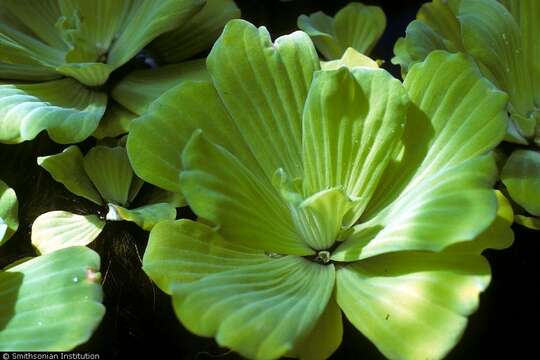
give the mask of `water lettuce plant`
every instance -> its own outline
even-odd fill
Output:
[[[347,48],[351,47],[362,54],[369,54],[372,49],[381,36],[386,26],[386,16],[380,7],[374,6],[370,6],[355,2],[351,2],[336,13],[335,17],[333,18],[320,11],[308,15],[300,15],[297,22],[298,27],[309,35],[314,43],[318,51],[323,55],[326,60],[334,60],[339,58],[343,55]]]
[[[38,164],[50,173],[55,180],[61,183],[74,194],[87,199],[100,207],[96,210],[99,214],[76,214],[66,211],[53,211],[45,213],[36,218],[32,226],[32,243],[42,255],[65,247],[87,245],[99,236],[107,221],[132,221],[145,230],[150,230],[158,221],[176,219],[176,207],[183,206],[183,199],[176,195],[155,189],[152,195],[145,198],[142,205],[131,208],[144,183],[133,174],[124,146],[118,145],[111,147],[103,145],[98,145],[92,148],[83,156],[79,148],[72,144],[61,153],[38,158]]]
[[[16,195],[14,190],[10,188],[0,179],[0,245],[6,241],[17,231],[18,227],[18,203]]]
[[[0,270],[0,351],[67,351],[88,340],[104,314],[104,308],[101,304],[101,287],[99,283],[99,256],[94,252],[86,248],[78,247],[31,259],[22,259]],[[0,246],[9,239],[18,228],[18,204],[15,192],[0,180]]]
[[[396,43],[394,63],[401,65],[405,74],[413,63],[421,61],[431,52],[438,49],[466,53],[477,63],[483,75],[509,96],[508,109],[510,120],[506,140],[520,145],[516,151],[511,153],[501,175],[501,179],[513,201],[518,204],[523,215],[517,215],[515,220],[531,228],[540,229],[540,125],[540,67],[537,62],[540,52],[539,32],[540,3],[535,0],[453,0],[447,1],[435,0],[422,6],[415,20],[407,27],[406,36]]]
[[[60,143],[74,143],[84,140],[95,131],[108,108],[112,109],[107,119],[108,125],[101,133],[111,128],[125,131],[127,111],[119,104],[111,100],[108,93],[114,85],[113,73],[138,55],[143,48],[152,53],[152,59],[165,63],[183,61],[210,46],[226,21],[240,14],[232,0],[179,0],[93,0],[4,0],[0,12],[0,141],[6,143],[16,143],[35,138],[41,131],[46,130],[53,141]],[[121,89],[115,92],[121,97]],[[181,65],[170,65],[176,68]]]
[[[483,78],[477,66],[464,55],[436,51],[411,69],[403,84],[382,69],[359,66],[322,70],[310,36],[299,31],[272,41],[268,32],[239,19],[229,22],[206,60],[210,80],[187,81],[167,91],[148,107],[147,113],[134,121],[127,142],[129,158],[138,177],[170,191],[181,191],[199,220],[163,221],[152,229],[143,261],[144,271],[172,298],[176,314],[185,327],[201,336],[215,337],[216,341],[248,358],[270,359],[288,356],[310,359],[328,358],[340,344],[342,335],[342,314],[387,357],[393,359],[441,358],[457,343],[467,323],[467,316],[477,309],[479,294],[490,284],[490,267],[480,252],[487,248],[505,248],[512,242],[511,221],[512,211],[503,198],[491,189],[498,174],[491,150],[505,137],[507,96]]]
[[[67,351],[88,340],[103,317],[106,308],[101,304],[102,292],[100,284],[100,260],[98,254],[85,247],[72,247],[45,255],[20,261],[0,271],[0,351]]]

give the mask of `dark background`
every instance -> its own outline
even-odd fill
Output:
[[[239,359],[237,355],[219,347],[211,340],[192,335],[181,326],[173,313],[169,298],[153,285],[140,268],[147,237],[146,233],[130,223],[109,223],[92,247],[101,254],[106,313],[105,318],[91,340],[75,350],[98,352],[106,359],[148,354],[166,351],[178,359]],[[512,247],[504,251],[487,251],[485,255],[492,265],[493,279],[489,289],[481,295],[480,308],[470,319],[469,325],[461,341],[449,355],[447,359],[513,358],[530,358],[538,352],[535,341],[539,341],[539,296],[536,292],[539,282],[539,266],[537,260],[540,253],[540,234],[514,225],[516,240]],[[60,152],[63,148],[42,135],[32,142],[15,145],[0,145],[0,178],[16,190],[20,206],[20,231],[0,249],[1,267],[16,259],[33,254],[29,234],[31,224],[38,215],[50,210],[67,210],[79,213],[95,212],[95,206],[83,199],[76,198],[36,165],[36,157]],[[332,16],[349,1],[313,1],[305,0],[287,1],[235,0],[242,10],[244,18],[257,25],[265,25],[275,37],[296,30],[296,20],[299,15],[321,10]],[[386,60],[384,67],[399,78],[399,69],[390,63],[395,41],[403,34],[408,23],[413,20],[422,1],[389,1],[363,1],[382,6],[388,21],[387,29],[372,53],[374,58]],[[345,320],[345,332],[343,342],[332,359],[383,359],[376,348]],[[94,144],[92,139],[80,145],[84,151]],[[189,210],[184,209],[179,216],[189,216]]]

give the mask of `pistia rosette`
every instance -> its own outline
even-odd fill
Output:
[[[363,54],[369,54],[385,30],[386,24],[386,16],[380,7],[361,4],[363,3],[352,2],[337,12],[333,18],[320,11],[314,13],[309,15],[301,15],[298,19],[297,23],[299,28],[307,33],[311,38],[319,52],[328,60],[334,60],[340,58],[349,47],[350,47]]]
[[[74,143],[82,141],[94,133],[104,115],[106,122],[98,132],[98,137],[115,136],[128,130],[127,115],[136,116],[108,97],[115,81],[111,80],[111,74],[132,60],[144,49],[152,54],[152,58],[175,69],[181,66],[177,63],[195,55],[209,47],[218,35],[226,21],[239,16],[239,11],[233,0],[34,0],[4,0],[0,12],[0,142],[15,143],[33,139],[42,131],[46,130],[51,139],[59,143]],[[121,89],[114,92],[121,98],[126,98]]]
[[[508,111],[510,119],[506,141],[530,146],[528,150],[520,150],[510,155],[502,173],[502,180],[514,202],[528,215],[516,215],[516,221],[532,228],[539,229],[540,185],[539,147],[540,143],[540,67],[537,62],[540,55],[540,24],[537,20],[540,16],[540,2],[533,0],[469,0],[465,1],[453,0],[447,1],[435,0],[422,6],[415,20],[407,28],[407,35],[396,43],[393,63],[400,64],[405,74],[412,64],[421,61],[431,52],[438,49],[466,53],[477,63],[483,75],[509,95]]]
[[[380,68],[341,66],[323,71],[309,36],[301,31],[277,39],[273,44],[264,26],[258,29],[243,20],[229,22],[207,59],[210,80],[189,80],[169,90],[148,107],[147,112],[134,122],[126,144],[134,170],[142,179],[171,191],[182,191],[199,220],[164,221],[153,228],[143,262],[144,270],[164,292],[172,295],[175,310],[182,324],[198,335],[215,337],[217,342],[249,358],[270,359],[288,356],[310,359],[327,358],[341,344],[342,312],[386,357],[398,359],[441,358],[458,342],[468,318],[478,305],[478,296],[490,282],[490,267],[480,253],[487,248],[505,248],[513,241],[509,227],[512,210],[500,195],[499,214],[495,192],[491,189],[496,177],[496,167],[490,151],[503,138],[507,125],[505,111],[507,96],[482,77],[477,67],[464,56],[435,51],[422,63],[412,67],[404,85]]]
[[[100,266],[99,255],[87,248],[78,247],[30,259],[22,259],[0,270],[0,351],[67,351],[88,340],[104,315],[104,308],[101,302],[102,297],[99,270]],[[15,192],[0,180],[0,245],[7,241],[18,228],[18,204]]]
[[[135,223],[144,230],[149,230],[158,222],[164,220],[172,220],[176,218],[176,208],[183,205],[183,198],[178,195],[156,189],[139,206],[131,208],[144,183],[133,174],[124,146],[119,145],[112,147],[101,145],[93,147],[84,157],[77,146],[72,145],[59,154],[38,158],[38,164],[50,173],[53,178],[64,185],[69,191],[88,200],[101,207],[107,215],[93,214],[80,215],[65,211],[51,211],[37,217],[32,226],[32,243],[40,253],[45,254],[66,247],[87,245],[99,236],[107,221],[129,221]]]

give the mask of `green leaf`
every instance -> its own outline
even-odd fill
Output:
[[[343,328],[341,310],[332,295],[325,310],[319,319],[315,327],[312,329],[311,333],[302,340],[296,343],[294,349],[285,355],[288,357],[293,357],[301,359],[316,360],[324,360],[329,358],[342,342]]]
[[[296,232],[284,201],[265,178],[254,174],[232,154],[222,147],[214,144],[205,139],[199,130],[193,136],[182,155],[183,170],[180,176],[181,187],[189,205],[198,216],[219,226],[219,232],[226,239],[245,246],[283,254],[296,255],[306,255],[313,254],[313,250],[308,247]]]
[[[93,133],[105,111],[107,96],[103,93],[87,89],[72,79],[63,79],[35,84],[12,84],[0,85],[0,142],[9,143],[17,143],[35,138],[41,131],[46,130],[53,141],[64,144],[79,142],[85,139]]]
[[[210,275],[198,281],[173,286],[173,304],[178,317],[189,330],[201,336],[214,336],[219,345],[230,348],[247,358],[266,359],[279,358],[293,349],[296,342],[309,334],[326,308],[334,286],[334,267],[320,265],[298,257],[283,257],[260,264],[243,267]]]
[[[461,0],[434,0],[430,2],[423,4],[417,15],[417,19],[408,25],[405,38],[400,38],[396,43],[394,49],[395,56],[392,60],[392,63],[401,65],[402,73],[407,73],[410,67],[416,63],[424,60],[431,51],[438,50],[445,50],[451,52],[464,52],[461,36],[460,24],[456,15]]]
[[[144,230],[149,231],[158,223],[165,220],[174,220],[176,217],[176,208],[168,203],[157,203],[139,207],[134,209],[128,209],[113,204],[109,205],[109,212],[114,212],[115,214],[112,220],[116,220],[118,216],[120,219],[133,222]],[[106,218],[110,220],[112,219]]]
[[[51,211],[37,217],[32,225],[32,230],[31,235],[32,245],[38,250],[40,254],[47,254],[67,247],[87,245],[97,238],[105,225],[105,221],[100,219],[95,215],[86,215],[86,216],[74,214],[66,211]]]
[[[474,0],[472,1],[463,1],[460,6],[459,17],[465,50],[475,58],[485,69],[498,86],[509,94],[510,100],[509,110],[522,135],[526,137],[533,137],[536,123],[535,118],[528,115],[535,109],[531,76],[525,55],[524,47],[522,43],[519,25],[505,7],[497,1],[487,0]]]
[[[207,0],[205,5],[200,12],[196,14],[182,25],[174,30],[160,36],[152,42],[149,46],[150,51],[160,59],[168,63],[178,63],[195,55],[211,47],[222,31],[226,23],[230,20],[240,17],[240,10],[233,0]]]
[[[482,256],[473,254],[462,254],[458,257],[445,253],[402,252],[391,254],[386,254],[340,268],[337,272],[337,301],[349,321],[377,346],[384,356],[390,359],[442,359],[460,339],[467,322],[467,316],[474,312],[478,305],[479,294],[488,286],[490,279],[490,270],[486,260]]]
[[[91,62],[93,63],[81,63],[67,64],[57,67],[56,71],[62,74],[73,78],[85,85],[90,87],[95,86],[99,86],[105,84],[110,75],[114,69],[111,65]]]
[[[63,184],[68,190],[77,195],[85,198],[99,205],[103,205],[103,201],[85,171],[83,164],[83,155],[77,146],[73,145],[68,147],[61,153],[53,155],[40,157],[37,158],[37,163],[51,174],[53,179]]]
[[[501,178],[509,193],[513,200],[534,216],[540,216],[540,152],[529,150],[515,150],[508,159],[502,171]]]
[[[6,241],[17,231],[19,223],[18,222],[18,203],[15,191],[6,184],[0,179],[0,245]]]
[[[168,0],[156,1],[136,0],[131,2],[129,9],[125,16],[118,33],[117,37],[108,54],[107,63],[116,68],[124,64],[145,46],[158,36],[174,29],[191,18],[201,9],[205,2],[204,0]]]
[[[390,164],[380,181],[374,196],[360,219],[361,225],[356,226],[352,232],[353,241],[345,241],[333,258],[353,260],[389,251],[404,250],[430,250],[439,251],[453,243],[471,240],[484,231],[494,218],[496,211],[495,197],[490,190],[497,172],[492,156],[479,156],[490,150],[502,140],[506,129],[506,96],[480,75],[478,69],[464,55],[433,52],[423,63],[415,65],[407,76],[404,85],[412,102],[397,159]],[[438,237],[432,238],[435,230]]]
[[[299,203],[294,202],[289,202],[289,208],[298,233],[307,244],[314,250],[326,250],[332,247],[342,227],[343,218],[347,212],[353,208],[357,202],[350,199],[340,187],[336,187],[330,189],[321,191],[310,196]]]
[[[2,293],[0,311],[0,351],[67,351],[88,340],[104,315],[105,309],[101,303],[102,295],[101,287],[98,283],[100,276],[99,272],[100,263],[99,256],[90,249],[83,247],[71,247],[29,260],[0,273],[0,293]]]
[[[261,173],[260,168],[229,115],[212,84],[208,82],[187,82],[168,91],[155,101],[144,115],[134,121],[131,127],[127,143],[127,148],[130,160],[134,170],[139,177],[150,183],[172,192],[178,193],[182,192],[179,182],[179,175],[182,169],[181,158],[182,151],[195,129],[203,129],[205,135],[209,140],[226,148],[238,157],[252,172]]]
[[[447,252],[462,253],[475,253],[480,254],[486,249],[505,249],[511,246],[514,240],[514,234],[511,228],[511,226],[514,220],[514,215],[512,207],[510,203],[500,191],[495,191],[497,198],[498,206],[496,218],[487,229],[474,239],[471,241],[466,241],[452,245],[447,248]]]
[[[539,218],[531,217],[520,215],[516,215],[515,218],[515,222],[530,229],[535,230],[540,230],[540,220]]]
[[[521,42],[524,54],[528,67],[528,77],[532,84],[533,94],[537,109],[540,104],[540,66],[537,60],[540,56],[540,45],[537,39],[540,32],[540,23],[536,20],[540,13],[540,2],[533,0],[502,0],[502,2],[514,17],[520,28]]]
[[[92,134],[94,138],[101,139],[115,137],[128,133],[132,122],[137,116],[137,115],[124,108],[123,106],[113,103],[107,110],[94,133]]]
[[[197,334],[205,336],[215,336],[219,344],[230,348],[249,358],[271,359],[279,357],[290,351],[297,342],[309,335],[326,308],[334,286],[334,269],[332,265],[324,266],[296,257],[285,257],[267,256],[261,251],[226,241],[208,226],[188,220],[161,222],[152,229],[143,261],[143,269],[165,292],[173,294],[174,307],[179,318],[188,329]],[[339,316],[332,308],[325,318]],[[335,342],[333,334],[327,343]],[[333,325],[332,319],[324,319]]]
[[[332,256],[332,260],[353,261],[395,251],[420,250],[440,251],[449,245],[473,239],[484,231],[495,219],[497,206],[495,196],[491,190],[496,178],[496,167],[492,156],[485,156],[468,161],[463,164],[440,171],[413,187],[404,191],[398,200],[372,220],[353,227],[351,232]]]
[[[16,0],[5,0],[3,3],[4,8],[15,18],[17,19],[19,24],[23,24],[28,29],[37,37],[42,41],[53,47],[60,49],[67,47],[61,35],[57,30],[56,23],[61,14],[59,3],[57,0],[27,0],[23,2]]]
[[[44,81],[57,79],[61,76],[50,69],[40,66],[29,64],[16,64],[2,63],[0,60],[0,79],[20,80],[35,81]]]
[[[106,202],[113,203],[119,205],[127,205],[130,189],[134,175],[129,162],[125,148],[121,146],[114,147],[110,147],[98,145],[89,150],[84,158],[83,165],[88,176]]]
[[[333,19],[321,12],[312,13],[310,16],[302,15],[298,18],[298,27],[309,35],[313,40],[319,51],[329,60],[340,58],[348,47],[352,47],[361,53],[368,54],[381,36],[386,26],[386,18],[383,11],[378,6],[367,6],[361,3],[350,3],[339,11]]]
[[[378,62],[364,55],[349,47],[343,54],[341,58],[339,59],[325,62],[321,62],[321,66],[322,70],[335,70],[343,66],[347,67],[352,69],[356,67],[360,67],[379,68]]]
[[[304,31],[309,35],[319,52],[322,53],[325,58],[329,60],[339,58],[344,50],[335,38],[334,28],[334,19],[321,11],[318,11],[307,16],[303,15],[298,16],[297,24],[298,28]]]
[[[206,68],[204,59],[200,59],[178,64],[161,66],[154,69],[137,70],[129,74],[118,83],[112,90],[112,97],[120,104],[132,112],[141,115],[146,111],[151,103],[167,91],[185,81],[194,80],[208,80],[209,76]]]
[[[343,222],[346,227],[354,224],[368,203],[383,173],[398,147],[402,131],[405,124],[408,102],[404,89],[400,82],[383,70],[377,69],[357,68],[350,71],[343,67],[334,71],[324,71],[317,73],[307,100],[303,121],[303,141],[304,191],[308,194],[342,185],[345,193],[351,198],[357,200],[354,210]]]
[[[278,168],[283,168],[292,179],[302,175],[301,147],[301,122],[304,105],[314,72],[320,68],[317,55],[309,38],[305,33],[297,32],[278,38],[273,44],[265,27],[257,28],[244,20],[232,20],[226,26],[207,59],[208,68],[220,97],[251,151],[263,169],[267,177],[271,179]]]
[[[272,259],[262,251],[254,249],[226,241],[212,228],[204,224],[185,219],[174,221],[165,221],[158,224],[151,231],[143,260],[143,269],[148,275],[165,293],[172,294],[172,284],[194,282],[212,274],[236,269],[248,266],[266,263]]]

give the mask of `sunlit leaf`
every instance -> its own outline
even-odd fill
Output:
[[[51,211],[37,217],[32,225],[32,230],[31,234],[32,244],[41,254],[47,254],[63,248],[75,246],[82,246],[87,245],[97,238],[105,225],[105,221],[100,219],[95,215],[86,215],[86,216],[74,214],[66,211]]]
[[[451,256],[445,253],[402,252],[393,254],[386,254],[340,268],[337,272],[337,301],[351,323],[370,339],[388,359],[442,359],[461,337],[467,322],[467,316],[477,309],[479,293],[488,286],[490,279],[490,270],[486,260],[478,254]]]
[[[34,84],[8,84],[0,85],[0,142],[15,143],[34,139],[41,131],[46,130],[53,141],[60,143],[74,143],[84,140],[93,133],[105,111],[107,97],[103,93],[87,89],[72,79],[64,79]]]

